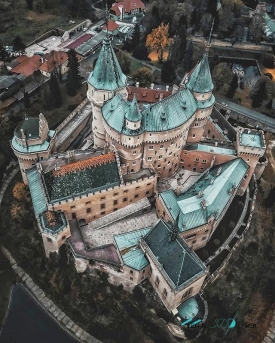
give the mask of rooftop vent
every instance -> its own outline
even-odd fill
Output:
[[[222,170],[222,169],[223,168],[219,167],[216,174],[217,176],[220,175],[220,174]]]
[[[199,192],[197,195],[198,198],[201,198],[204,194],[204,192],[202,190],[200,191]]]
[[[207,204],[205,199],[204,198],[201,202],[201,207],[202,205],[203,210],[207,210],[206,209]]]

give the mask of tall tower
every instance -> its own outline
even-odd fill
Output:
[[[42,113],[40,113],[38,118],[31,118],[25,117],[25,120],[15,129],[14,136],[11,142],[11,146],[14,152],[18,159],[23,181],[26,185],[28,182],[26,174],[26,170],[33,168],[36,162],[50,157],[51,153],[55,151],[56,131],[49,129],[47,121]]]
[[[107,33],[105,38],[97,61],[94,69],[88,79],[88,85],[87,98],[91,101],[93,117],[92,128],[94,135],[94,146],[103,148],[105,144],[105,130],[103,126],[102,111],[102,107],[104,103],[114,97],[115,94],[120,93],[126,102],[128,95],[126,87],[127,87],[127,80],[121,69],[111,44],[110,38],[108,34],[108,25],[107,28]]]

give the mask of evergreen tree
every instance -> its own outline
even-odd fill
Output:
[[[164,82],[171,83],[175,78],[175,74],[174,63],[169,59],[168,59],[163,63],[161,71],[161,80]]]
[[[191,70],[192,64],[192,60],[194,49],[193,43],[194,42],[190,41],[185,52],[184,57],[184,67],[187,73],[188,72]]]
[[[76,95],[76,91],[78,90],[81,85],[79,71],[79,63],[77,59],[76,55],[74,51],[70,50],[68,53],[68,70],[66,86],[67,86],[67,91],[68,95],[72,96]]]
[[[29,108],[31,105],[29,95],[27,92],[24,92],[24,97],[23,99],[25,108]]]
[[[178,65],[181,60],[180,42],[181,41],[178,35],[174,40],[172,44],[170,46],[168,59],[172,62],[173,66],[173,68],[177,68]]]
[[[232,81],[229,87],[228,91],[226,95],[228,98],[232,99],[238,86],[238,78],[236,74],[234,74]]]
[[[186,48],[187,42],[187,38],[186,33],[187,27],[183,20],[182,21],[178,29],[177,34],[179,38],[179,62],[181,62],[183,60]]]
[[[133,34],[131,40],[131,50],[135,49],[140,43],[141,38],[140,35],[140,25],[137,23],[134,28]]]
[[[77,12],[77,16],[83,18],[87,18],[89,16],[90,8],[86,0],[79,0],[79,2]]]
[[[218,54],[216,54],[210,59],[209,64],[211,74],[215,66],[219,64],[220,63],[220,59]]]
[[[28,11],[29,10],[33,10],[33,0],[26,0],[27,4]]]
[[[58,80],[56,75],[54,74],[53,74],[50,79],[49,83],[51,96],[51,100],[54,108],[59,108],[62,104],[62,95],[60,89]]]
[[[13,47],[14,51],[22,51],[22,52],[24,51],[26,47],[22,40],[19,36],[16,36],[14,40],[13,41]]]

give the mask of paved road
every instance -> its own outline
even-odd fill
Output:
[[[220,104],[225,110],[230,110],[238,112],[251,119],[256,120],[275,129],[275,119],[250,109],[248,109],[244,107],[222,98],[215,96],[216,102]],[[228,106],[222,105],[223,104],[221,103],[224,103]]]

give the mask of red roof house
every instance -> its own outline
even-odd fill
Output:
[[[140,0],[120,0],[120,1],[113,4],[110,10],[111,14],[115,15],[118,18],[123,20],[124,16],[137,14],[142,12],[145,11],[145,7],[144,3]]]
[[[11,71],[12,73],[21,74],[27,77],[31,75],[36,71],[37,71],[41,64],[42,64],[41,60],[41,56],[37,55],[33,55],[32,57],[22,56],[17,57],[17,59],[16,59],[19,63],[18,65],[11,69]]]

